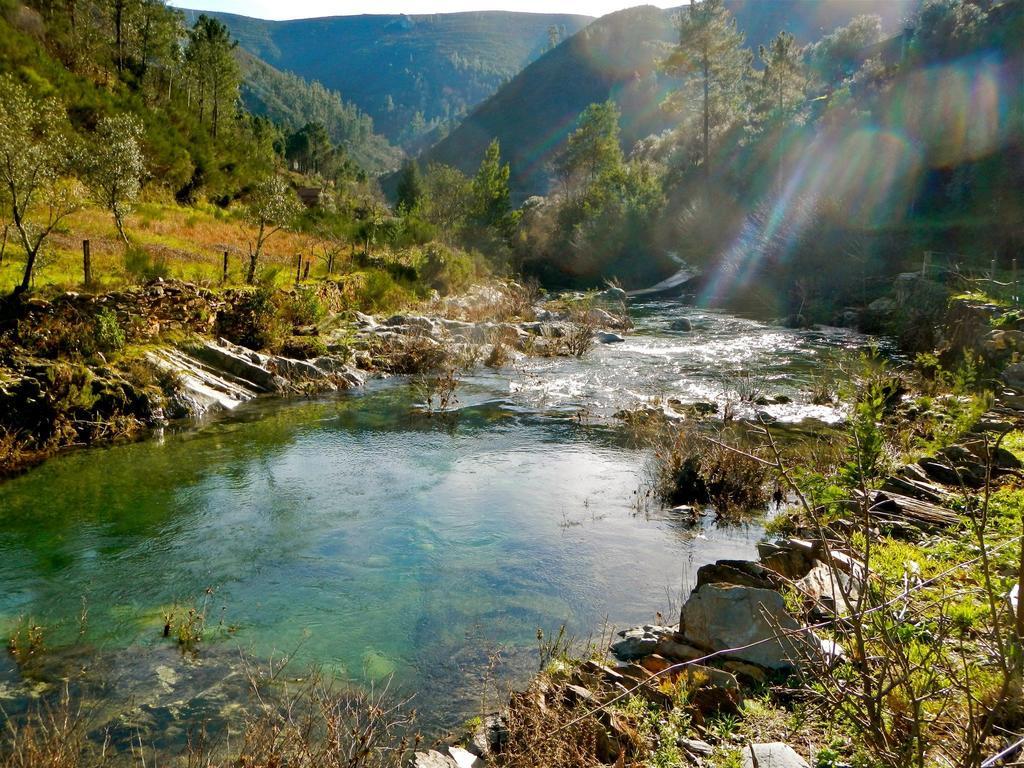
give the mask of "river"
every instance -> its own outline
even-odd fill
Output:
[[[47,658],[20,668],[9,655],[0,664],[0,703],[9,714],[20,711],[51,681],[85,665],[92,695],[108,697],[103,724],[156,741],[180,742],[187,721],[219,716],[245,687],[229,675],[243,657],[257,663],[291,653],[293,670],[316,665],[332,676],[366,685],[391,679],[396,690],[412,692],[429,728],[453,727],[479,710],[487,675],[500,685],[520,682],[536,668],[536,630],[591,638],[607,627],[654,620],[659,609],[671,615],[700,565],[722,557],[751,558],[763,530],[758,519],[744,525],[689,527],[670,513],[639,502],[647,479],[648,453],[630,444],[610,414],[650,400],[717,401],[735,389],[738,372],[771,396],[784,395],[791,401],[758,408],[785,422],[830,423],[841,416],[830,407],[810,404],[807,388],[816,373],[854,355],[866,339],[843,330],[795,331],[754,320],[664,301],[635,306],[636,331],[621,344],[597,345],[585,359],[528,359],[497,373],[484,369],[464,378],[455,413],[430,416],[417,411],[415,390],[402,380],[373,381],[364,390],[310,399],[259,399],[206,423],[166,430],[142,442],[70,453],[0,486],[0,630],[4,635],[29,618],[46,628]],[[183,654],[160,634],[167,614],[206,605],[207,636],[195,654]],[[671,331],[673,321],[686,317],[693,331]]]

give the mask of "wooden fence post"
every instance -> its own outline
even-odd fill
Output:
[[[335,256],[334,252],[330,252],[328,260],[328,267],[327,265],[328,276],[333,276],[334,260]]]
[[[92,283],[91,266],[91,252],[90,241],[87,239],[82,241],[83,257],[83,277],[85,287],[89,287]]]
[[[229,258],[229,254],[226,249],[223,254],[222,278],[221,283],[226,284],[228,277]]]
[[[308,280],[309,274],[310,269],[312,260],[306,260],[303,271],[303,280]]]
[[[922,263],[922,272],[921,274],[922,278],[926,278],[930,267],[931,255],[931,251],[927,250],[923,252]]]
[[[295,278],[295,284],[297,287],[300,281],[302,264],[302,257],[301,253],[297,255],[297,260]]]

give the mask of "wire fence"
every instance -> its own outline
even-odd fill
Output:
[[[997,258],[992,258],[987,266],[979,266],[977,257],[951,252],[925,250],[922,256],[921,277],[926,278],[935,278],[948,283],[958,283],[967,291],[975,291],[1002,302],[1020,306],[1022,294],[1021,277],[1018,259],[1014,257],[1010,261],[1009,268],[1001,267]]]

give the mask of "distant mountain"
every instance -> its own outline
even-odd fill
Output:
[[[373,120],[356,106],[343,100],[339,93],[326,88],[316,81],[310,82],[294,74],[282,72],[242,49],[235,49],[243,76],[242,96],[246,107],[255,114],[263,115],[290,130],[298,130],[311,121],[322,124],[333,142],[344,147],[348,154],[365,170],[373,175],[396,169],[399,165],[404,153],[375,131]]]
[[[414,147],[418,139],[440,128],[443,132],[549,48],[552,30],[560,41],[572,36],[592,20],[588,16],[494,12],[476,12],[417,16],[374,15],[348,16],[276,22],[223,13],[208,13],[224,22],[243,48],[274,67],[323,84],[371,116],[379,132],[393,141]],[[201,11],[185,11],[190,24]]]
[[[643,6],[606,15],[534,62],[478,108],[445,138],[422,155],[423,164],[436,161],[452,165],[470,174],[476,168],[488,143],[495,137],[500,140],[503,156],[512,165],[511,186],[517,202],[532,194],[546,194],[549,184],[547,167],[570,132],[578,114],[590,104],[612,98],[620,105],[623,148],[628,150],[638,140],[669,127],[659,106],[670,86],[657,72],[658,63],[677,40],[676,18],[680,10],[663,10],[650,6]],[[752,49],[771,40],[782,29],[792,32],[801,43],[812,42],[860,14],[879,14],[887,31],[897,31],[916,6],[918,0],[726,0]]]

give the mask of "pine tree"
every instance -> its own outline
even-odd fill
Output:
[[[725,7],[724,0],[694,0],[680,18],[680,42],[662,65],[666,73],[683,81],[680,89],[669,97],[669,105],[678,110],[695,103],[699,105],[698,115],[702,165],[706,182],[711,178],[711,141],[740,121],[744,111],[744,84],[750,70],[751,54],[744,46],[744,35],[736,29],[736,21]]]
[[[801,49],[796,45],[794,35],[782,30],[771,42],[767,48],[762,45],[759,49],[759,56],[764,66],[762,77],[762,89],[771,114],[778,120],[785,119],[793,108],[803,100],[806,79]]]
[[[619,141],[619,126],[620,112],[618,107],[612,100],[602,103],[591,104],[579,117],[576,128],[570,136],[563,151],[556,162],[556,170],[562,178],[568,198],[576,180],[582,181],[587,188],[600,178],[613,176],[622,170],[623,156]]]
[[[410,159],[403,164],[397,188],[397,204],[400,211],[408,213],[418,210],[423,199],[425,190],[423,180],[416,161]]]
[[[189,40],[185,52],[185,59],[189,66],[190,76],[198,89],[198,111],[201,124],[209,117],[212,137],[217,139],[222,118],[232,112],[231,108],[238,102],[241,79],[239,68],[233,53],[238,41],[233,41],[227,28],[222,22],[201,14],[189,34]]]
[[[507,163],[502,166],[498,139],[493,139],[486,151],[473,183],[474,218],[478,224],[496,229],[504,233],[508,228],[511,210],[509,183],[510,167]]]

